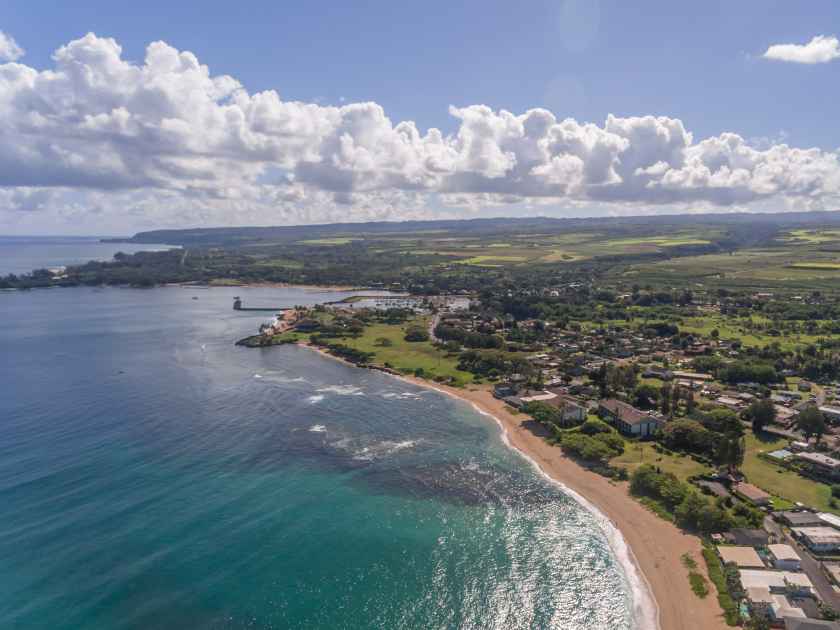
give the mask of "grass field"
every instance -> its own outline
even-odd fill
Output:
[[[817,335],[812,335],[801,333],[772,336],[759,329],[752,329],[748,319],[719,316],[706,316],[683,319],[679,326],[680,330],[700,335],[707,336],[716,328],[719,332],[720,339],[730,341],[740,341],[743,346],[762,347],[776,341],[783,350],[792,350],[817,342],[821,337]],[[753,318],[753,322],[757,324],[766,322],[760,322],[757,318]]]
[[[743,288],[758,290],[784,288],[806,290],[837,290],[837,271],[840,265],[837,260],[837,252],[821,250],[818,244],[804,242],[795,246],[745,249],[732,252],[686,256],[649,263],[631,265],[619,272],[625,282],[648,283],[658,286],[669,286]]]
[[[783,238],[783,240],[790,241],[797,241],[811,243],[822,243],[840,240],[840,230],[834,230],[830,229],[824,230],[818,230],[800,229],[788,232]]]
[[[840,271],[840,262],[800,262],[798,263],[794,263],[789,267],[797,269],[805,269],[828,270],[835,270]]]
[[[302,244],[331,246],[344,245],[348,244],[354,241],[364,240],[360,238],[340,237],[334,238],[313,239],[297,241]]]
[[[776,496],[789,502],[800,502],[819,510],[840,514],[840,509],[834,508],[830,505],[831,493],[829,486],[809,479],[766,460],[758,456],[759,452],[769,452],[786,447],[790,440],[776,438],[771,436],[761,440],[748,431],[746,438],[746,453],[742,469],[749,482]],[[786,507],[783,502],[776,507]]]
[[[416,368],[422,368],[427,378],[438,376],[454,378],[457,385],[462,385],[472,381],[473,374],[457,370],[457,359],[448,356],[433,346],[432,342],[408,342],[403,339],[409,326],[426,326],[427,322],[426,318],[419,318],[404,325],[373,324],[367,327],[359,338],[340,338],[338,342],[365,352],[371,352],[375,354],[374,362],[381,365],[388,364],[395,369],[412,373]],[[391,345],[381,345],[381,339],[388,339]]]
[[[653,443],[647,442],[627,442],[624,453],[610,461],[611,465],[626,468],[630,474],[643,464],[652,464],[659,467],[665,472],[673,473],[678,479],[685,480],[694,475],[709,473],[711,469],[706,465],[696,462],[688,456],[668,455],[658,453],[653,447]]]
[[[524,256],[489,255],[480,255],[462,260],[456,261],[460,264],[479,266],[502,266],[502,264],[523,262],[528,259]]]

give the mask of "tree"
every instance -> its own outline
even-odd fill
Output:
[[[694,394],[692,389],[688,389],[685,394],[686,408],[686,413],[689,414],[693,413],[696,405],[696,400],[695,402]]]
[[[424,328],[420,327],[410,327],[406,333],[404,340],[411,342],[420,342],[429,340],[429,334]]]
[[[663,415],[669,416],[671,412],[671,389],[670,385],[666,383],[661,386],[659,394],[660,402],[660,410]]]
[[[655,407],[659,392],[654,386],[644,383],[637,386],[634,392],[633,400],[635,405],[639,408],[644,409],[650,409]]]
[[[745,416],[752,424],[752,429],[754,433],[761,433],[767,425],[771,424],[775,420],[776,412],[772,401],[768,398],[765,398],[756,400],[749,406],[745,412]]]
[[[661,438],[663,445],[672,450],[685,450],[696,453],[704,454],[709,453],[714,449],[716,434],[711,432],[698,422],[688,419],[679,419],[666,423],[662,431]]]
[[[727,466],[730,470],[739,468],[743,463],[745,452],[745,443],[743,437],[732,435],[727,435],[718,440],[715,449],[715,459],[719,464]]]
[[[819,443],[823,434],[826,432],[826,423],[823,415],[815,405],[808,405],[801,411],[797,420],[797,427],[808,441],[812,436],[816,436],[817,443]]]

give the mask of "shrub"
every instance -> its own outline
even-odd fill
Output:
[[[600,433],[608,433],[612,432],[612,428],[603,421],[595,419],[588,419],[579,428],[580,432],[591,436]]]
[[[421,342],[429,340],[429,334],[424,328],[420,327],[413,326],[408,329],[404,338],[407,342]]]
[[[561,434],[560,444],[563,449],[587,461],[600,463],[604,464],[610,459],[620,454],[623,451],[617,451],[608,444],[601,440],[578,432],[569,432]]]
[[[714,584],[718,594],[718,602],[725,615],[726,623],[731,626],[737,626],[740,620],[740,616],[738,608],[735,602],[729,593],[727,587],[727,582],[721,566],[713,547],[704,544],[702,554],[707,566],[708,575],[710,580]]]

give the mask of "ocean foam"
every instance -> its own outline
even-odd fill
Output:
[[[536,460],[517,448],[510,442],[506,427],[496,416],[482,409],[475,403],[431,385],[423,385],[427,388],[451,397],[463,403],[469,404],[477,413],[492,418],[500,429],[503,443],[533,466],[536,471],[548,481],[558,487],[593,515],[605,536],[617,560],[623,569],[633,595],[632,599],[634,625],[637,630],[661,630],[658,605],[652,594],[652,588],[642,572],[634,555],[617,526],[590,501],[544,471]]]
[[[325,425],[319,425],[317,424],[310,427],[309,432],[318,433],[322,433],[326,432],[326,428]]]
[[[316,404],[324,400],[324,395],[312,395],[307,398],[307,401],[311,404]]]
[[[469,403],[479,413],[494,419],[501,431],[503,443],[530,463],[540,475],[559,488],[590,512],[595,517],[619,563],[623,568],[633,594],[633,617],[637,630],[660,629],[658,605],[652,595],[652,590],[649,583],[639,567],[634,555],[617,526],[591,502],[565,484],[546,473],[536,460],[514,446],[510,441],[504,424],[494,415],[482,409],[476,404],[453,395],[456,399]]]
[[[316,389],[319,392],[332,393],[338,395],[365,395],[363,391],[359,387],[351,385],[331,385]]]
[[[369,445],[364,447],[353,454],[353,459],[361,461],[373,461],[376,459],[389,456],[402,450],[414,447],[419,442],[416,440],[405,440],[397,442],[385,440],[381,442]]]

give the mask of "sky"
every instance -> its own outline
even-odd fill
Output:
[[[7,0],[0,7],[0,234],[127,234],[146,229],[216,225],[274,225],[353,221],[494,216],[612,216],[636,214],[840,209],[840,125],[836,124],[840,91],[840,4],[832,0],[707,2],[562,0],[531,2],[386,2],[282,3],[275,0],[117,3],[89,0],[83,3]]]

